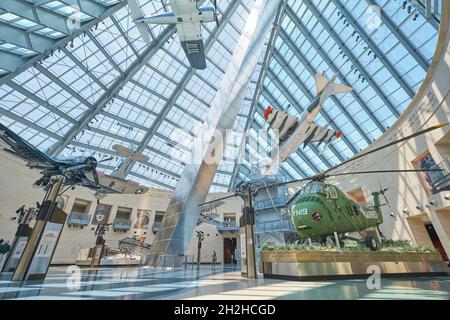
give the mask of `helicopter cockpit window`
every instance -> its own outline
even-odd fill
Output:
[[[329,186],[328,191],[329,189],[329,192],[330,198],[335,199],[337,198],[337,192],[334,186]]]

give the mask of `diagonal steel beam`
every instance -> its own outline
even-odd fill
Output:
[[[413,44],[409,39],[400,29],[400,27],[395,25],[388,15],[386,14],[382,8],[380,8],[381,20],[394,35],[405,48],[414,58],[424,71],[428,70],[430,66],[429,62],[426,60],[420,52]],[[366,0],[368,5],[375,6],[379,7],[377,3],[373,0]]]
[[[35,94],[32,93],[26,89],[22,86],[15,83],[16,82],[10,81],[7,85],[16,91],[35,102],[35,103],[44,107],[58,116],[76,125],[76,120],[72,118],[63,111],[52,105],[49,102],[45,101]]]
[[[0,22],[0,39],[4,41],[29,50],[39,53],[45,52],[46,48],[53,46],[57,40],[48,37],[37,33],[29,32],[23,29],[7,23]]]
[[[38,70],[61,88],[72,96],[83,104],[90,109],[94,109],[93,105],[67,84],[65,83],[59,78],[45,68],[40,64],[38,64],[34,67]]]
[[[183,77],[180,81],[178,87],[172,94],[163,108],[161,113],[158,119],[154,122],[137,149],[138,153],[143,151],[153,135],[158,129],[161,123],[162,123],[174,104],[185,88],[194,74],[196,69],[189,67]],[[233,1],[227,8],[223,15],[219,25],[210,35],[205,44],[205,54],[207,54],[213,45],[216,38],[225,27],[230,19],[232,15],[239,5],[241,3],[238,1]],[[132,161],[126,169],[125,167],[125,174],[131,169],[135,161]]]
[[[334,30],[323,16],[322,14],[310,0],[303,0],[303,2],[306,6],[313,14],[328,33],[341,48],[346,55],[352,63],[364,77],[372,88],[378,95],[381,99],[394,115],[397,119],[400,115],[400,113],[386,96],[365,68],[354,55],[352,51],[348,48],[346,44]]]
[[[340,0],[331,0],[334,4],[352,26],[362,38],[367,43],[369,48],[375,53],[378,59],[382,62],[384,66],[391,74],[400,85],[407,94],[412,98],[416,95],[411,88],[407,83],[401,76],[398,71],[384,54],[359,24],[341,2]]]
[[[17,55],[5,55],[5,51],[0,53],[0,68],[10,71],[9,73],[0,77],[0,85],[1,85],[12,79],[25,70],[36,63],[46,58],[54,51],[60,48],[64,48],[70,41],[86,32],[86,31],[95,26],[101,21],[105,19],[127,5],[127,0],[121,0],[121,2],[109,7],[105,8],[105,11],[98,17],[81,25],[80,29],[75,29],[69,35],[62,38],[46,49],[44,52],[32,57],[25,57],[18,60],[15,56]],[[8,3],[8,1],[0,1],[1,4]],[[5,56],[11,59],[8,61],[4,60]]]
[[[109,90],[104,93],[95,104],[95,109],[90,110],[83,115],[79,122],[79,125],[72,128],[64,138],[62,141],[51,147],[50,154],[53,155],[58,154],[80,131],[84,129],[89,122],[99,113],[103,110],[103,109],[119,92],[124,85],[135,75],[151,56],[157,52],[164,42],[165,43],[175,32],[175,26],[169,26],[158,36],[157,41],[153,42],[148,48],[146,48],[142,55],[130,64],[126,71],[114,81]]]

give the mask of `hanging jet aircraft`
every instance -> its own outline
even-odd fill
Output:
[[[119,163],[113,172],[109,175],[99,174],[99,180],[101,184],[117,191],[124,194],[142,194],[146,193],[150,188],[143,186],[136,182],[130,180],[126,180],[125,168],[127,168],[132,161],[145,162],[149,161],[148,157],[136,151],[132,151],[131,149],[121,145],[116,144],[112,146],[112,149],[118,153],[123,156],[123,160]],[[102,199],[107,195],[98,190],[94,195],[98,199]]]
[[[128,3],[132,17],[142,38],[149,44],[151,42],[149,33],[146,24],[175,24],[177,29],[178,34],[181,45],[192,67],[198,69],[206,69],[206,60],[204,44],[202,35],[201,24],[215,21],[218,25],[217,6],[216,1],[214,1],[214,8],[209,7],[201,8],[197,8],[197,1],[191,0],[168,0],[173,12],[168,12],[156,15],[146,17],[143,13],[136,0],[129,0]]]
[[[300,117],[291,116],[285,111],[276,110],[270,106],[265,109],[263,116],[273,130],[279,130],[279,145],[278,152],[272,152],[270,164],[266,168],[265,173],[272,172],[278,163],[283,162],[293,153],[297,150],[299,146],[303,143],[304,147],[312,142],[318,142],[319,147],[323,143],[325,143],[323,150],[333,141],[340,137],[343,133],[332,129],[328,129],[315,124],[314,119],[321,109],[327,99],[333,95],[350,92],[354,89],[350,87],[337,84],[335,82],[337,74],[330,80],[326,78],[325,73],[317,73],[315,77],[317,95]]]
[[[52,177],[60,175],[65,177],[64,185],[72,187],[77,185],[86,187],[95,191],[101,194],[117,194],[123,192],[100,183],[99,176],[96,169],[99,162],[110,161],[112,157],[99,160],[92,156],[81,156],[70,158],[54,158],[41,151],[23,139],[4,125],[0,123],[0,138],[12,149],[6,148],[2,149],[22,159],[27,162],[27,166],[31,169],[40,169],[43,176],[32,184],[37,187],[42,187],[45,189],[48,185]],[[92,175],[92,179],[87,177]]]

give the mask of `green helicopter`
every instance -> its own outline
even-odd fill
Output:
[[[412,172],[420,172],[443,171],[442,169],[415,170],[417,169],[391,170],[356,171],[331,173],[337,169],[350,162],[389,147],[426,133],[449,125],[447,123],[435,125],[399,139],[357,155],[333,167],[309,177],[290,181],[259,185],[249,182],[241,182],[235,186],[234,194],[221,198],[199,204],[201,206],[233,197],[240,197],[244,199],[245,211],[253,213],[252,201],[260,190],[291,184],[307,183],[291,196],[286,205],[290,211],[290,215],[294,229],[299,236],[303,238],[317,239],[322,243],[330,241],[330,237],[334,236],[334,243],[338,246],[343,246],[343,239],[351,239],[357,241],[362,241],[372,250],[378,250],[379,242],[371,235],[364,236],[362,232],[370,228],[375,228],[381,241],[382,236],[378,226],[383,223],[381,207],[389,204],[385,194],[387,190],[382,188],[380,183],[380,190],[372,193],[373,201],[371,206],[366,207],[351,199],[347,195],[334,185],[324,182],[331,177],[362,174],[405,173]],[[353,238],[346,233],[358,232],[362,239]],[[385,198],[386,204],[380,204],[380,194]]]

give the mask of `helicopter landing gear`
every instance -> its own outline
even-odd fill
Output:
[[[369,235],[365,237],[365,243],[367,247],[373,251],[376,251],[378,248],[378,243],[374,237],[370,235]]]
[[[327,236],[325,239],[324,244],[325,242],[326,246],[333,247],[335,246],[335,242],[332,236]]]

